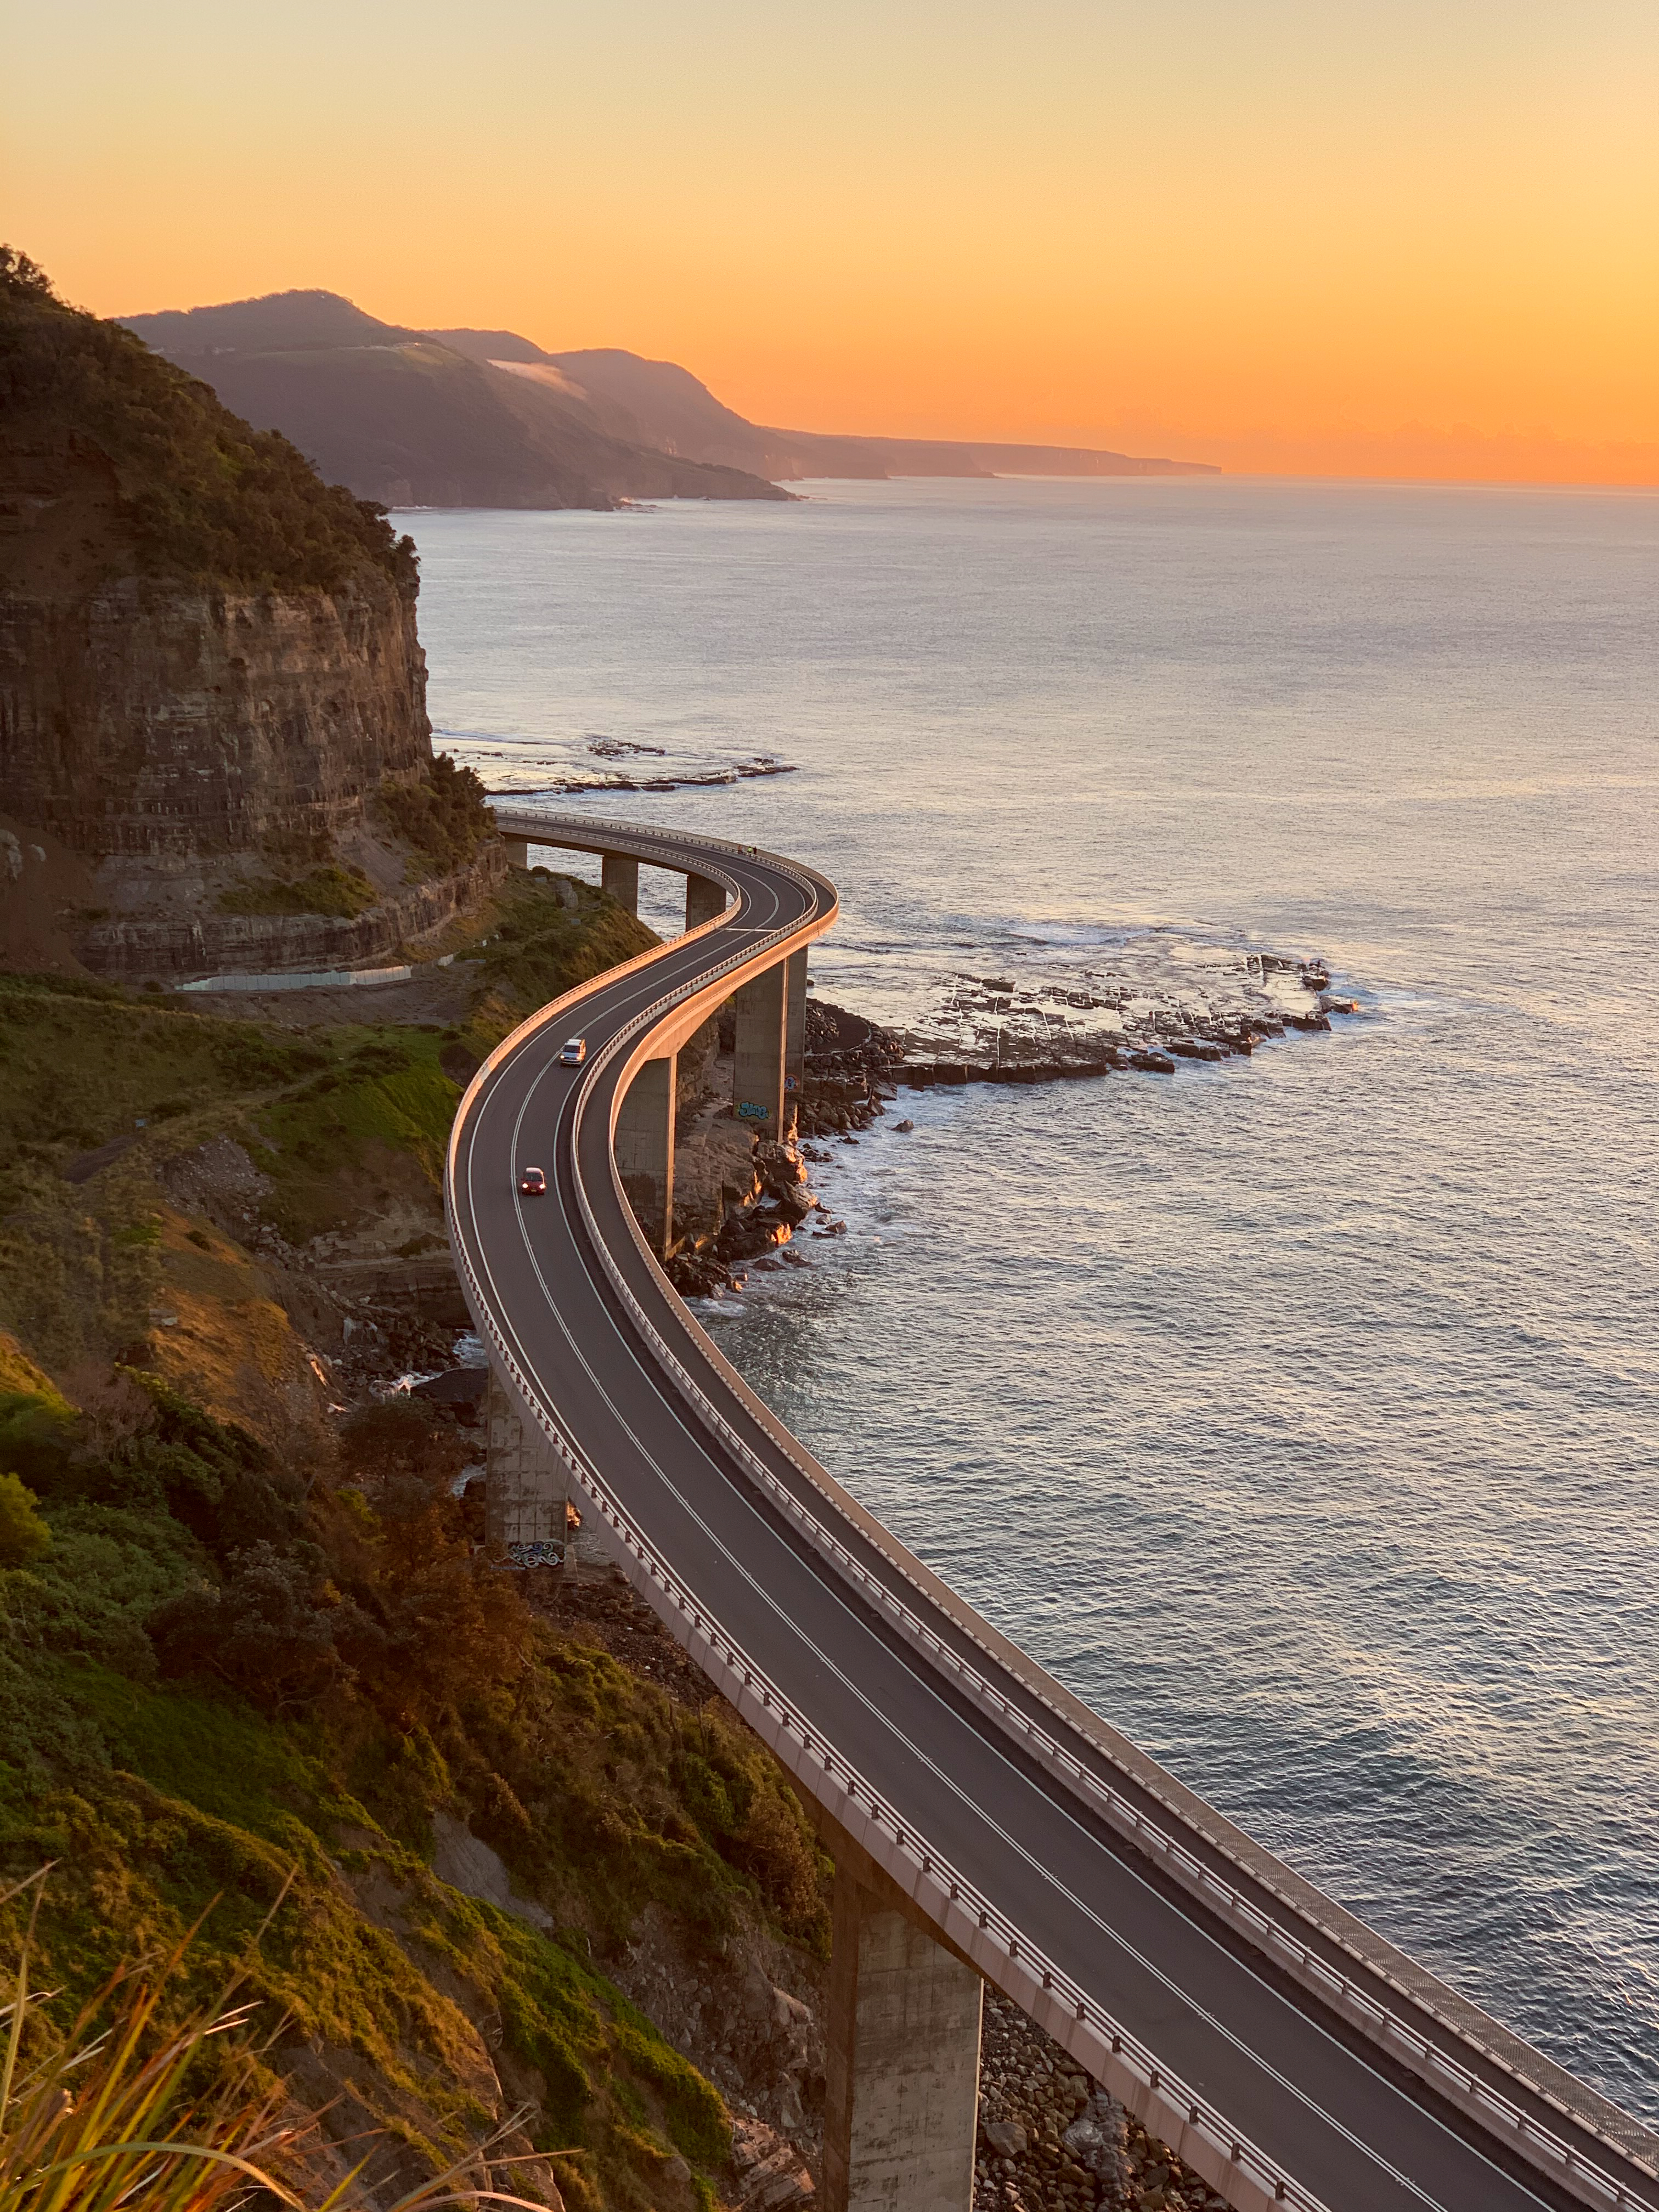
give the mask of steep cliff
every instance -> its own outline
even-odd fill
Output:
[[[471,793],[472,835],[434,857],[416,849],[386,794],[427,786],[434,773],[412,542],[395,538],[380,509],[328,484],[280,434],[252,431],[201,385],[121,327],[64,307],[26,258],[0,249],[0,785],[9,815],[84,856],[94,876],[91,901],[59,921],[86,963],[120,974],[173,974],[257,953],[268,966],[315,965],[335,936],[348,958],[381,950],[446,919],[467,896],[471,873],[494,874],[480,793]],[[317,927],[326,917],[353,925],[349,934]]]
[[[413,593],[368,568],[332,591],[244,592],[185,580],[119,574],[73,594],[5,590],[0,599],[0,770],[11,807],[88,854],[204,855],[252,852],[276,840],[307,845],[352,831],[385,776],[418,776],[432,757]]]

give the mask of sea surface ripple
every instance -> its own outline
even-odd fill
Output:
[[[819,1174],[854,1231],[713,1316],[722,1346],[813,1449],[910,1544],[1087,1700],[1265,1842],[1520,2033],[1650,2120],[1659,2120],[1659,497],[1644,495],[1218,481],[817,485],[798,507],[679,504],[623,515],[417,514],[433,706],[442,738],[496,782],[530,791],[597,764],[672,777],[775,755],[793,774],[580,803],[735,835],[815,860],[839,884],[845,920],[813,959],[818,990],[902,1023],[962,972],[1046,982],[1125,958],[1187,975],[1227,947],[1322,954],[1364,1009],[1329,1038],[1291,1037],[1245,1061],[1053,1089],[923,1095]]]

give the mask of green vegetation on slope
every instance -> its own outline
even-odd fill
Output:
[[[325,1067],[333,1057],[326,1036],[301,1038],[251,1022],[204,1016],[174,997],[129,997],[118,987],[66,975],[0,974],[0,1213],[9,1211],[33,1169],[57,1174],[74,1156],[144,1126],[176,1121],[206,1103],[272,1091]]]
[[[355,2093],[430,2163],[487,2124],[476,2021],[499,2018],[507,2052],[537,2084],[536,2148],[586,2150],[592,2184],[560,2179],[573,2203],[645,2206],[671,2154],[714,2170],[727,2144],[720,2100],[591,1965],[655,1900],[715,1946],[746,1906],[820,1947],[824,1935],[819,1863],[802,1815],[775,1765],[714,1707],[691,1716],[602,1653],[560,1635],[526,1607],[515,1582],[473,1556],[453,1487],[465,1446],[407,1401],[373,1410],[347,1426],[337,1463],[290,1466],[149,1374],[118,1369],[74,1415],[45,1395],[13,1392],[0,1410],[0,1461],[37,1503],[52,1541],[27,1563],[0,1569],[0,1864],[15,1876],[47,1857],[58,1861],[42,1925],[47,1969],[70,1996],[82,1996],[134,1948],[169,1946],[213,1903],[190,1970],[198,1993],[225,1972],[298,1869],[253,1966],[253,1989],[289,2015],[293,2039],[354,2054],[369,2068]],[[434,1820],[441,1812],[467,1823],[560,1917],[553,1938],[447,1888],[429,1870]]]
[[[646,950],[659,941],[647,927],[620,906],[586,886],[550,876],[540,869],[512,877],[498,896],[494,933],[477,960],[487,994],[482,1006],[498,1018],[509,1012],[514,1023],[544,1004]]]
[[[361,871],[345,869],[336,864],[316,867],[303,877],[291,879],[264,878],[236,883],[221,892],[217,902],[220,911],[237,915],[314,915],[353,919],[376,904],[379,894]]]
[[[453,872],[470,861],[485,839],[494,834],[494,816],[487,805],[483,784],[473,769],[458,766],[448,754],[438,754],[422,780],[413,784],[388,780],[382,785],[377,803],[383,818],[414,848],[408,872],[411,881]]]
[[[147,1166],[149,1144],[211,1133],[236,1121],[252,1102],[278,1095],[331,1062],[328,1045],[179,1010],[173,1001],[127,999],[115,988],[71,977],[0,975],[0,1321],[57,1374],[88,1358],[106,1358],[144,1335],[162,1271],[161,1237]],[[64,1172],[87,1153],[112,1162],[84,1184],[66,1181]]]
[[[474,1059],[534,1004],[647,945],[650,933],[598,893],[539,874],[512,880],[483,923],[471,1012],[450,1026],[336,1025],[300,1035],[74,978],[0,975],[0,1872],[57,1861],[42,1922],[46,1969],[68,2008],[125,1956],[171,1946],[210,1906],[179,2002],[224,1976],[294,1877],[258,1950],[252,1991],[289,2021],[273,2060],[313,2102],[345,2101],[406,2181],[483,2138],[500,2103],[533,2102],[532,2135],[574,2212],[692,2212],[718,2184],[727,2137],[719,2097],[604,1978],[604,1965],[653,1905],[709,1955],[756,1918],[822,1953],[827,1941],[823,1863],[781,1771],[715,1701],[696,1712],[526,1607],[515,1581],[475,1559],[454,1486],[466,1455],[453,1428],[404,1401],[278,1452],[229,1419],[211,1417],[178,1366],[185,1330],[150,1332],[155,1304],[242,1298],[253,1269],[228,1238],[179,1214],[153,1177],[164,1157],[234,1133],[264,1179],[257,1209],[297,1243],[406,1186],[433,1193],[459,1085]],[[434,1839],[446,1818],[490,1844],[556,1920],[550,1935],[458,1893],[433,1873]],[[17,1928],[0,1913],[0,1960]]]
[[[650,931],[599,892],[538,872],[510,880],[483,921],[491,941],[461,957],[477,981],[471,1011],[451,1026],[339,1025],[301,1035],[191,1011],[174,997],[128,995],[116,987],[61,975],[0,975],[0,1321],[58,1372],[86,1358],[110,1358],[143,1336],[163,1271],[150,1175],[157,1155],[228,1133],[244,1146],[265,1182],[258,1212],[293,1244],[344,1226],[401,1194],[435,1207],[444,1149],[462,1083],[476,1061],[532,1008],[654,943]],[[66,1182],[64,1172],[101,1147],[129,1147],[87,1183]]]
[[[276,431],[255,431],[222,404],[209,387],[155,353],[129,330],[72,308],[57,299],[45,274],[15,249],[0,246],[0,413],[19,448],[67,454],[88,444],[114,469],[120,507],[143,573],[251,587],[337,589],[359,568],[372,564],[406,591],[414,589],[417,562],[412,539],[393,536],[381,509],[323,481],[301,452]]]

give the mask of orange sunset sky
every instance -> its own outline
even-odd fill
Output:
[[[397,323],[512,327],[552,349],[611,344],[683,362],[753,419],[799,428],[1095,443],[1273,472],[1659,484],[1659,11],[1651,0],[1196,0],[783,5],[540,0],[289,0],[258,9],[234,0],[61,0],[11,14],[0,104],[0,227],[79,304],[113,314],[322,285]]]

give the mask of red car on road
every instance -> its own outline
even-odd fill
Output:
[[[539,1167],[530,1167],[522,1171],[519,1182],[519,1191],[527,1196],[544,1194],[548,1185],[544,1172]]]

